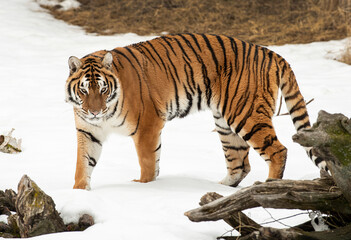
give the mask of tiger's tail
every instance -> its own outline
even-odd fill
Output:
[[[296,130],[299,131],[305,129],[307,129],[311,127],[305,101],[299,89],[294,72],[292,70],[288,62],[281,58],[280,61],[281,74],[280,77],[280,88],[283,96],[285,100],[286,105]],[[313,155],[311,147],[304,147],[308,155],[314,163],[317,166],[321,169],[327,170],[326,163],[322,158]]]

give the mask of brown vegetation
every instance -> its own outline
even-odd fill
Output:
[[[132,32],[142,35],[161,34],[165,32],[170,33],[180,33],[189,32],[223,34],[230,36],[234,36],[247,41],[264,45],[292,43],[305,43],[315,41],[321,41],[344,38],[348,36],[349,10],[351,4],[349,0],[239,0],[220,0],[216,1],[208,0],[79,0],[81,8],[67,11],[61,11],[56,8],[50,8],[51,13],[57,18],[82,27],[88,32],[104,35]]]

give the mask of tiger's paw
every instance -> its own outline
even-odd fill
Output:
[[[146,183],[153,181],[153,179],[149,180],[150,179],[146,179],[140,178],[142,179],[134,179],[133,182]]]
[[[90,190],[91,188],[90,189],[90,184],[86,182],[88,181],[86,181],[82,180],[80,181],[75,183],[75,184],[73,188],[73,189],[77,189]]]
[[[241,181],[242,179],[241,180],[240,176],[236,176],[235,178],[235,176],[227,175],[226,177],[219,182],[221,184],[233,187],[237,187]]]
[[[279,178],[267,178],[265,182],[271,182],[283,180]]]

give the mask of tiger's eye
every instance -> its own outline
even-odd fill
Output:
[[[101,90],[101,93],[106,93],[107,91],[107,87],[103,87]]]
[[[87,91],[85,89],[81,88],[80,89],[81,93],[86,94],[87,94]]]

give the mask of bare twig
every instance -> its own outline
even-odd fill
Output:
[[[277,116],[283,116],[290,115],[288,112],[280,114],[281,107],[282,103],[282,97],[281,95],[280,102],[280,103],[278,111],[276,115]],[[312,102],[313,100],[314,102],[314,98],[310,99],[307,103],[306,101],[306,106]]]

